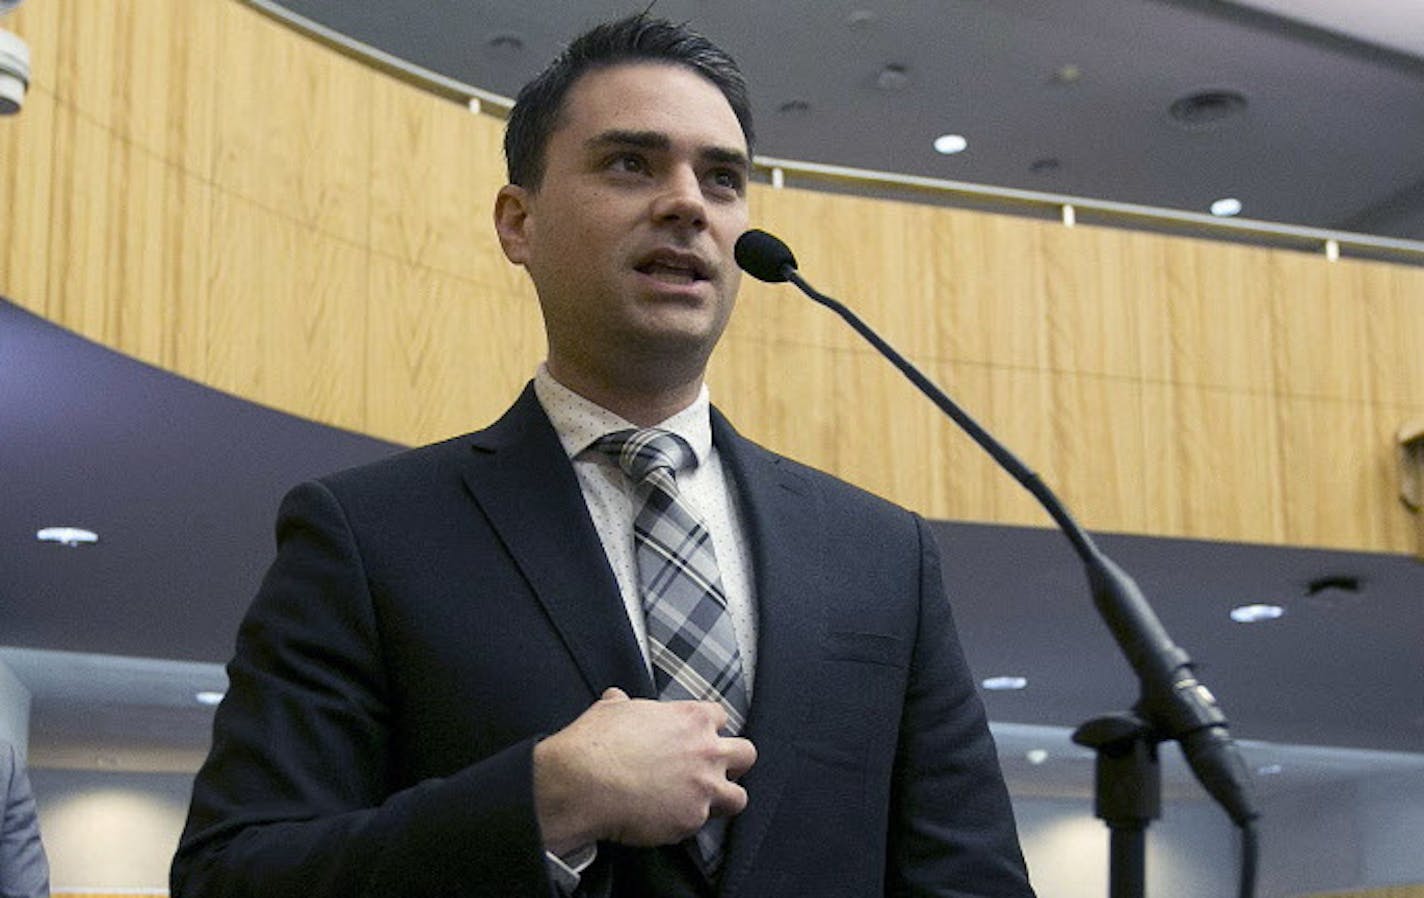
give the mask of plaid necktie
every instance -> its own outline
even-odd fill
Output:
[[[635,485],[635,499],[641,503],[634,521],[634,544],[655,685],[661,700],[699,700],[719,702],[728,714],[727,735],[737,735],[744,727],[749,701],[732,621],[728,612],[710,534],[693,509],[679,497],[675,469],[693,464],[692,448],[677,434],[652,428],[622,431],[601,437],[593,447],[614,459]],[[698,833],[697,840],[703,868],[712,875],[720,863],[725,819],[714,818]]]

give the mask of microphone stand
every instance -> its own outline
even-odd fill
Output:
[[[789,250],[776,240],[786,257],[775,260],[775,272],[845,320],[1035,497],[1067,537],[1084,566],[1097,609],[1139,678],[1141,692],[1133,711],[1101,716],[1078,727],[1072,738],[1097,752],[1095,812],[1110,828],[1110,898],[1145,898],[1145,833],[1151,821],[1160,815],[1160,773],[1156,745],[1171,738],[1179,742],[1196,776],[1242,831],[1241,897],[1254,895],[1256,850],[1254,798],[1245,766],[1227,732],[1225,718],[1209,690],[1197,681],[1189,655],[1173,643],[1133,580],[1101,551],[1042,480],[842,303],[817,291],[799,276]]]

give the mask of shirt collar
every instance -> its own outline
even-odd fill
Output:
[[[556,380],[549,372],[546,364],[540,363],[534,378],[535,394],[554,428],[565,451],[571,459],[576,458],[595,441],[606,434],[638,427],[620,416],[574,392]],[[704,382],[696,398],[689,406],[654,426],[672,432],[683,438],[691,446],[699,466],[705,462],[711,450],[710,393]]]

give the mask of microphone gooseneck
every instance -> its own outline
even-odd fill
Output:
[[[1141,695],[1135,711],[1160,739],[1177,740],[1197,779],[1253,842],[1252,823],[1257,817],[1249,774],[1213,695],[1197,680],[1188,654],[1173,643],[1133,579],[1104,554],[1041,478],[948,397],[944,392],[840,302],[814,289],[798,273],[795,257],[785,242],[762,230],[749,230],[738,239],[735,249],[736,261],[749,275],[770,283],[790,281],[811,299],[837,313],[907,377],[1040,503],[1063,532],[1084,564],[1096,608],[1140,680]]]

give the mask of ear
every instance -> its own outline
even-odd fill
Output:
[[[498,191],[494,208],[494,225],[503,251],[509,261],[515,264],[524,265],[528,262],[530,238],[533,224],[530,206],[530,194],[525,188],[508,183]]]

